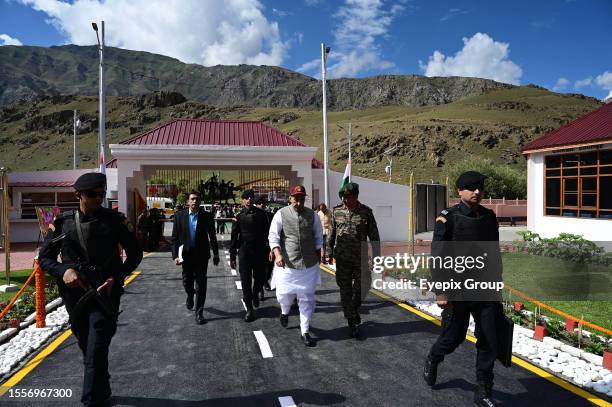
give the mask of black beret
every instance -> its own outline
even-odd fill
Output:
[[[340,198],[342,198],[345,192],[352,195],[358,195],[359,193],[359,184],[352,182],[350,182],[340,188],[339,193]]]
[[[106,175],[101,173],[95,172],[90,172],[82,175],[76,180],[73,186],[77,191],[82,191],[91,190],[97,188],[106,188]]]
[[[458,189],[461,189],[467,186],[475,184],[482,183],[488,177],[478,172],[474,171],[468,171],[461,174],[457,179],[455,184]]]
[[[243,191],[241,197],[243,199],[245,199],[249,197],[253,198],[255,197],[255,193],[253,189],[247,189]]]

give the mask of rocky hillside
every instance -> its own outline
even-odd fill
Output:
[[[107,96],[133,96],[158,91],[172,91],[181,93],[188,99],[216,106],[249,105],[255,107],[266,107],[319,109],[321,104],[321,82],[310,77],[282,68],[266,66],[251,66],[247,65],[206,67],[194,64],[186,64],[172,58],[154,54],[107,47],[105,51],[105,81]],[[47,48],[27,46],[0,46],[0,106],[13,103],[21,99],[32,100],[42,96],[67,95],[94,96],[98,94],[98,55],[96,46],[82,46],[69,45]],[[485,79],[452,77],[444,78],[430,78],[414,75],[402,76],[381,76],[359,79],[338,79],[328,81],[328,106],[330,110],[340,111],[393,105],[414,107],[445,104],[467,97],[481,95],[491,90],[508,88],[512,86]]]
[[[330,112],[328,117],[330,142],[330,167],[342,172],[348,155],[345,130],[350,122],[353,126],[353,174],[376,179],[386,179],[384,168],[387,163],[381,152],[392,146],[398,147],[394,157],[394,182],[406,183],[412,170],[419,181],[442,180],[449,166],[458,161],[473,158],[488,158],[497,163],[524,170],[526,162],[519,152],[522,145],[600,106],[600,101],[580,95],[563,95],[532,87],[514,87],[497,89],[481,95],[466,98],[442,105],[410,106],[390,106]],[[98,97],[61,95],[0,107],[0,165],[15,171],[72,168],[72,109],[78,109],[83,124],[78,139],[78,164],[80,168],[95,168],[98,118]],[[240,106],[215,106],[190,99],[179,93],[166,92],[135,96],[107,98],[107,143],[116,143],[174,118],[189,118],[260,120],[300,139],[306,144],[319,147],[318,156],[322,160],[322,113],[314,109]]]

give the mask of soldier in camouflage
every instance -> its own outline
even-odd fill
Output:
[[[335,258],[336,266],[336,280],[340,289],[341,301],[344,315],[348,322],[350,337],[357,338],[359,334],[359,325],[361,321],[359,313],[360,304],[370,288],[371,278],[368,258],[367,241],[368,237],[372,246],[373,257],[380,256],[380,240],[377,225],[371,209],[358,201],[359,185],[351,182],[345,185],[340,189],[339,194],[343,203],[333,208],[331,229],[328,238],[327,246],[330,258]]]

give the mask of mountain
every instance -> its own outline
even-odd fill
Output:
[[[243,65],[206,67],[194,64],[186,64],[169,57],[143,52],[106,47],[104,56],[105,64],[105,87],[107,96],[133,96],[158,91],[170,91],[179,92],[189,99],[217,106],[247,105],[261,107],[321,109],[321,81],[280,67]],[[0,46],[0,105],[11,104],[21,99],[32,100],[40,96],[66,95],[94,96],[98,94],[99,63],[97,46],[66,45],[47,48],[27,46]],[[479,78],[447,77],[431,78],[415,75],[397,76],[386,75],[359,79],[336,79],[328,81],[328,109],[338,111],[393,105],[414,107],[445,104],[467,97],[481,95],[491,90],[512,88],[513,86]]]
[[[353,174],[386,181],[384,169],[387,163],[381,152],[392,146],[397,146],[393,162],[393,182],[407,183],[411,171],[418,181],[443,180],[450,166],[461,160],[487,158],[502,166],[525,171],[525,161],[520,152],[522,145],[600,106],[602,102],[580,95],[565,95],[530,86],[520,87],[502,87],[477,96],[466,97],[443,105],[413,106],[383,106],[332,112],[328,113],[330,156],[330,168],[343,172],[348,153],[345,129],[350,121],[353,129]],[[96,164],[98,113],[98,98],[90,96],[59,95],[44,97],[0,107],[0,165],[15,171],[72,168],[72,109],[78,109],[83,124],[77,142],[79,168],[94,168]],[[308,145],[320,147],[316,156],[322,161],[322,113],[312,108],[256,107],[243,105],[231,106],[216,106],[188,99],[179,93],[163,92],[144,95],[107,98],[106,113],[107,144],[116,143],[176,118],[195,118],[249,120],[263,121],[301,140]]]

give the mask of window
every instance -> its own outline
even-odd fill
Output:
[[[612,219],[612,150],[595,151],[549,156],[545,157],[545,214],[553,216]]]
[[[74,192],[22,192],[21,197],[21,208],[22,210],[21,219],[37,219],[35,207],[59,207],[62,212],[68,210],[78,208],[79,204]]]
[[[21,199],[22,219],[37,219],[36,211],[35,207],[38,206],[52,207],[55,206],[55,192],[23,192],[21,195]]]

